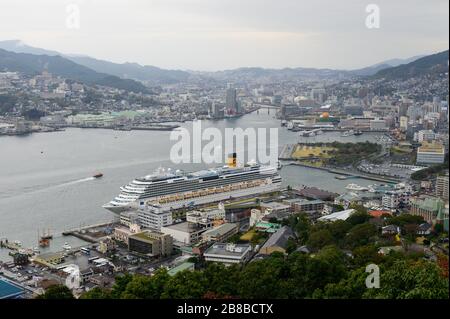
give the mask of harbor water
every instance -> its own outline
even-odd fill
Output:
[[[40,251],[60,251],[66,241],[73,247],[81,245],[83,241],[70,237],[63,237],[60,233],[66,230],[113,220],[114,215],[100,207],[115,197],[119,192],[119,187],[140,176],[148,175],[161,166],[176,169],[195,170],[205,168],[203,164],[184,164],[174,165],[169,159],[171,146],[176,142],[169,140],[170,131],[120,131],[97,129],[81,129],[71,128],[64,131],[49,133],[40,133],[24,136],[0,136],[0,239],[18,240],[22,242],[23,247],[32,248],[37,246],[38,231],[50,230],[54,237],[49,248]],[[373,142],[377,141],[377,134],[367,133],[360,136],[342,137],[340,132],[329,132],[313,137],[303,137],[280,126],[280,121],[275,119],[274,111],[261,110],[240,118],[215,121],[201,121],[202,128],[215,127],[220,129],[240,127],[244,129],[248,127],[263,128],[278,128],[278,143],[280,148],[287,143],[308,142],[330,142],[335,141],[352,142],[369,140]],[[286,166],[281,171],[284,185],[307,185],[341,193],[347,184],[354,183],[366,186],[375,182],[363,179],[341,180],[334,179],[335,175],[325,171],[295,166]],[[9,259],[7,249],[0,249],[0,260]],[[192,121],[180,125],[192,131]],[[105,175],[97,180],[91,176],[99,172]]]

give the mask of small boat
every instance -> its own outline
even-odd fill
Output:
[[[101,173],[96,173],[96,174],[92,176],[95,178],[100,178],[104,175]]]
[[[353,130],[350,130],[345,132],[340,136],[344,137],[348,137],[351,136],[355,134]]]
[[[363,134],[364,133],[360,130],[358,130],[354,132],[355,137],[356,136],[359,136]]]
[[[71,250],[72,248],[66,241],[65,244],[61,247],[65,250]]]
[[[367,191],[368,189],[368,188],[361,186],[360,186],[356,184],[348,184],[345,188],[349,190],[356,191]]]

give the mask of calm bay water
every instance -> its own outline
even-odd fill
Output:
[[[65,230],[96,223],[111,221],[115,216],[100,206],[118,194],[120,187],[136,177],[147,175],[160,166],[177,169],[194,170],[204,168],[201,164],[189,164],[175,165],[169,161],[170,148],[175,143],[169,140],[170,132],[146,131],[119,131],[96,129],[68,129],[62,132],[33,134],[21,137],[0,137],[0,238],[22,241],[24,247],[36,247],[38,230],[49,229],[56,235],[49,250],[60,250],[65,241],[74,246],[80,245],[82,241],[69,237],[63,237],[59,234]],[[223,130],[227,127],[279,128],[279,147],[286,143],[295,143],[299,141],[298,135],[280,126],[280,122],[274,118],[273,111],[262,110],[236,119],[217,121],[202,121],[202,127],[216,127]],[[319,170],[290,166],[281,170],[285,185],[310,185],[337,192],[343,192],[345,186],[351,182],[336,180],[332,174]],[[375,135],[367,134],[356,137],[341,137],[339,133],[326,133],[312,138],[301,138],[301,141],[375,141]],[[362,185],[371,185],[373,181],[352,178],[352,182]],[[99,180],[90,177],[97,172],[102,172],[105,176]],[[7,250],[0,250],[0,260],[7,258]],[[184,123],[183,126],[191,130],[193,123]]]

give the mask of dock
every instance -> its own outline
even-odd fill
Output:
[[[287,161],[281,162],[281,167],[293,165],[296,166],[300,166],[308,168],[317,169],[329,172],[330,173],[340,175],[335,178],[342,180],[353,178],[358,178],[372,180],[381,182],[396,183],[402,182],[401,180],[390,177],[381,176],[377,176],[366,174],[350,172],[343,170],[332,168],[312,166],[310,165],[304,164],[298,161],[290,160],[292,161]]]
[[[20,245],[13,243],[9,242],[6,238],[6,241],[0,241],[0,248],[5,248],[10,250],[13,252],[18,252],[26,254],[29,256],[33,256],[35,253],[32,249],[28,248],[24,248]]]
[[[104,236],[95,237],[87,233],[88,231],[108,227],[116,223],[111,221],[109,222],[105,222],[86,226],[64,231],[62,234],[64,236],[72,236],[80,239],[90,243],[97,243],[101,240],[102,240]]]

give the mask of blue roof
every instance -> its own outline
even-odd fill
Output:
[[[7,299],[16,298],[24,293],[24,289],[18,286],[6,281],[2,279],[0,279],[0,299]]]

